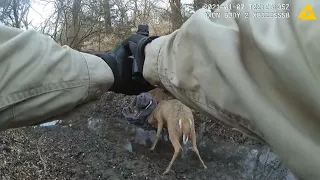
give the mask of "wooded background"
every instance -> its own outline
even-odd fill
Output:
[[[110,50],[116,43],[121,41],[131,34],[136,31],[139,24],[148,24],[150,28],[150,35],[163,35],[168,34],[179,28],[193,13],[205,4],[218,4],[225,0],[190,0],[190,3],[184,3],[180,0],[0,0],[0,22],[8,26],[25,29],[33,28],[42,33],[48,35],[61,45],[67,45],[77,50],[96,51],[103,51]],[[31,21],[27,18],[33,3],[53,3],[53,13],[37,27],[33,27]],[[41,14],[41,9],[37,9],[37,13]]]

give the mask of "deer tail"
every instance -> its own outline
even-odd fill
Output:
[[[183,144],[186,144],[188,141],[188,135],[184,134],[187,132],[183,132]],[[182,128],[182,119],[179,119],[179,126],[181,130]],[[192,126],[192,123],[190,119],[189,120],[190,130]]]
[[[186,144],[188,141],[188,135],[187,137],[184,133],[183,136],[183,144]]]

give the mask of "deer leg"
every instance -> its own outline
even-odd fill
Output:
[[[169,133],[169,138],[174,148],[174,153],[172,158],[168,166],[164,172],[163,175],[167,174],[170,170],[173,164],[176,159],[182,148],[179,142],[179,138],[175,136],[174,135],[176,134]]]
[[[196,134],[194,128],[191,133],[192,148],[192,151],[195,152],[198,158],[202,164],[205,169],[207,169],[207,168],[202,159],[199,153],[196,142]]]
[[[163,127],[163,122],[162,121],[158,121],[158,124],[156,137],[155,141],[153,143],[152,147],[150,149],[152,152],[154,150],[157,143],[160,137]]]

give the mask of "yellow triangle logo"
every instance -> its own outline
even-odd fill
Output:
[[[304,7],[300,13],[298,17],[299,20],[316,20],[316,16],[311,7],[310,4],[307,3]]]

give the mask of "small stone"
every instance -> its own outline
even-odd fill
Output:
[[[133,152],[133,150],[131,142],[130,142],[127,140],[126,140],[124,148],[131,153]]]

